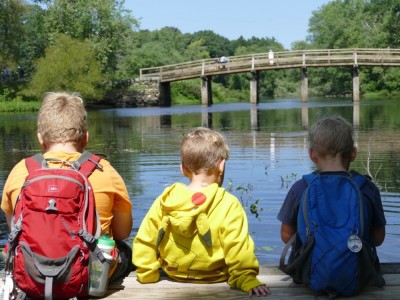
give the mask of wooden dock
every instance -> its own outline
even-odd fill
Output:
[[[239,290],[232,289],[225,283],[203,284],[180,283],[172,281],[163,276],[159,282],[151,284],[141,284],[136,280],[136,276],[133,271],[129,277],[125,278],[122,282],[118,282],[109,286],[109,292],[106,299],[122,299],[126,300],[135,299],[173,299],[177,300],[182,299],[205,299],[209,300],[216,299],[232,300],[241,299],[248,299],[247,294]],[[272,294],[267,298],[272,299],[329,299],[326,295],[313,292],[305,286],[294,284],[289,276],[285,275],[275,266],[266,266],[261,269],[260,275],[257,277],[269,286]],[[395,263],[391,264],[382,264],[382,270],[386,283],[385,287],[381,288],[373,287],[369,287],[360,294],[350,299],[400,299],[400,263]]]
[[[172,281],[166,277],[162,277],[159,282],[151,284],[141,284],[137,281],[135,272],[133,272],[122,281],[116,282],[110,285],[105,299],[119,299],[123,300],[140,299],[157,299],[191,300],[202,299],[206,300],[219,299],[229,300],[248,299],[248,295],[240,290],[232,289],[225,283],[203,284],[180,283]],[[327,295],[315,293],[303,285],[298,285],[293,283],[291,278],[283,273],[275,266],[263,266],[260,271],[259,279],[270,287],[272,293],[267,299],[297,299],[301,300],[310,299],[328,299]],[[400,299],[400,263],[387,263],[382,265],[382,272],[385,278],[386,284],[383,288],[369,287],[360,294],[350,299]],[[0,270],[0,288],[4,281],[4,270]]]

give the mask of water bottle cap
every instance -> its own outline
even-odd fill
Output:
[[[113,248],[115,246],[115,242],[114,239],[110,238],[108,234],[104,234],[97,240],[97,244],[100,246],[109,247]]]

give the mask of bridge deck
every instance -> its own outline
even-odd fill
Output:
[[[275,52],[272,57],[269,53],[260,53],[228,57],[228,63],[219,63],[212,59],[207,59],[164,66],[140,69],[140,78],[143,80],[156,78],[162,82],[168,82],[217,75],[259,71],[266,70],[296,68],[319,67],[356,66],[400,66],[400,49],[395,49],[386,48],[382,49],[332,49],[310,50]]]
[[[123,299],[127,300],[134,299],[221,299],[229,300],[248,298],[246,294],[238,290],[230,289],[226,283],[208,284],[194,284],[173,282],[164,276],[159,282],[152,284],[142,284],[138,283],[134,272],[123,281],[110,285],[107,299]],[[305,286],[294,284],[290,278],[275,267],[267,267],[262,267],[259,278],[263,282],[267,283],[271,289],[272,295],[268,298],[273,299],[328,299],[328,297],[322,294],[318,294],[313,292]],[[351,299],[400,299],[400,264],[382,264],[382,269],[387,285],[383,288],[369,287],[360,294]]]

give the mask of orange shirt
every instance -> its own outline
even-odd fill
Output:
[[[99,162],[103,167],[103,171],[95,170],[88,179],[91,184],[94,191],[96,207],[99,214],[102,227],[102,233],[108,233],[112,234],[110,227],[113,216],[113,211],[118,212],[131,212],[132,206],[126,186],[122,178],[116,170],[111,165],[107,160],[103,159]],[[1,209],[7,214],[12,214],[16,201],[18,195],[28,173],[24,160],[21,160],[11,171],[6,181],[4,186],[1,204]],[[44,158],[55,158],[67,161],[72,161],[77,160],[81,153],[70,153],[59,151],[54,152],[48,152],[44,153]],[[48,167],[55,167],[60,165],[50,163]]]

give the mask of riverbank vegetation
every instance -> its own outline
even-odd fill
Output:
[[[265,53],[269,51],[286,51],[281,43],[273,37],[253,37],[249,39],[241,38],[230,40],[212,31],[207,30],[184,34],[178,28],[168,27],[152,31],[142,29],[134,11],[125,10],[123,0],[92,0],[80,1],[58,0],[6,0],[0,2],[0,110],[8,110],[35,109],[34,101],[38,101],[46,91],[67,90],[80,92],[85,100],[92,102],[102,100],[109,86],[108,82],[138,77],[141,68],[172,64],[201,59],[256,53]],[[351,48],[400,48],[400,3],[396,0],[333,0],[314,11],[309,21],[309,34],[306,39],[293,42],[291,50]],[[342,67],[338,68],[309,68],[309,96],[342,96],[351,95],[351,68]],[[378,95],[397,96],[400,90],[400,68],[364,67],[360,69],[361,96],[370,97]],[[280,70],[260,73],[260,94],[261,98],[300,97],[300,70]],[[215,103],[236,100],[248,101],[249,74],[233,74],[235,75],[213,77],[213,98]],[[188,80],[171,84],[174,104],[200,98],[200,81]]]

